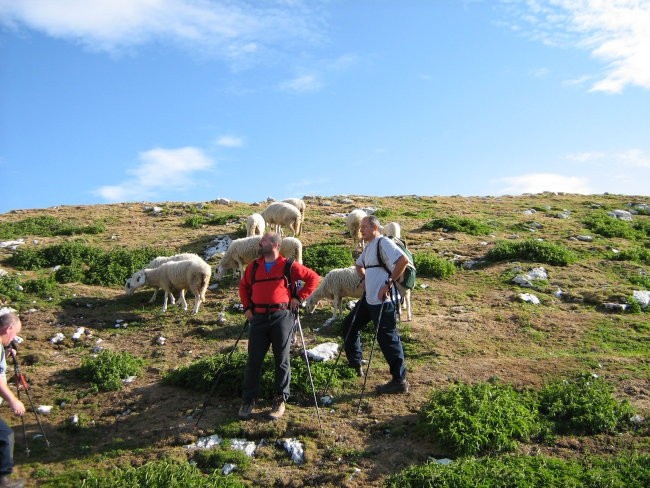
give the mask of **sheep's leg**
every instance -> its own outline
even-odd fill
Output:
[[[202,298],[200,293],[197,291],[193,291],[193,293],[195,296],[195,302],[193,310],[193,314],[198,314],[199,307],[202,302]]]
[[[183,289],[181,289],[179,296],[178,302],[179,306],[182,306],[183,310],[187,310],[188,306],[185,297],[185,290]]]
[[[338,296],[339,295],[334,295],[333,300],[333,318],[337,317],[340,310],[342,312],[341,308],[342,302],[342,297]]]
[[[168,297],[170,294],[169,292],[165,291],[163,303],[162,312],[166,312],[167,308],[168,301]]]
[[[149,299],[149,303],[153,303],[155,300],[157,295],[158,289],[156,288],[150,300]]]

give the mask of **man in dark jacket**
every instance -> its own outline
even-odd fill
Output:
[[[272,346],[275,364],[274,398],[269,418],[277,420],[284,414],[285,402],[290,392],[290,348],[294,323],[292,313],[297,312],[302,301],[312,294],[318,285],[320,275],[297,262],[291,264],[288,281],[285,272],[287,259],[279,254],[281,238],[278,234],[270,232],[264,234],[260,242],[261,257],[248,265],[239,284],[239,293],[249,325],[248,358],[243,383],[242,401],[238,414],[241,419],[250,419],[260,389],[262,364],[267,351]]]

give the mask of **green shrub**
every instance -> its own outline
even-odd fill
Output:
[[[385,209],[377,209],[374,213],[373,215],[377,217],[377,218],[381,220],[381,219],[385,220],[391,216],[395,214],[394,213],[391,209],[387,209],[383,208]]]
[[[594,213],[583,220],[583,224],[594,233],[607,237],[617,237],[621,238],[634,239],[638,237],[638,233],[629,223],[610,216],[602,210]]]
[[[56,280],[60,283],[64,283],[83,282],[85,274],[82,264],[77,261],[67,265],[63,265],[58,269],[56,271],[54,275]]]
[[[449,231],[463,232],[472,235],[486,235],[492,233],[492,228],[487,224],[475,219],[463,217],[447,217],[445,218],[438,218],[426,223],[421,227],[425,230],[435,230],[441,228],[443,228]]]
[[[414,263],[417,271],[417,275],[421,277],[428,277],[444,279],[450,277],[456,272],[456,265],[447,259],[442,258],[432,253],[416,253],[414,256]]]
[[[36,217],[29,217],[20,221],[14,222],[0,222],[0,239],[6,239],[29,235],[44,236],[70,235],[85,234],[98,234],[105,231],[104,223],[98,222],[85,226],[81,225],[77,225],[71,222],[66,222],[51,216],[38,216]]]
[[[193,215],[189,217],[184,221],[184,226],[196,229],[200,228],[204,223],[205,221],[204,217],[200,215]]]
[[[25,292],[36,295],[42,298],[47,298],[58,295],[58,285],[53,276],[47,276],[49,277],[35,279],[26,281],[23,286]]]
[[[591,374],[586,373],[579,375],[575,380],[557,380],[545,385],[539,393],[539,410],[541,414],[553,422],[556,430],[561,433],[593,434],[615,432],[619,429],[623,428],[635,411],[627,401],[619,402],[612,397],[612,388],[603,379]]]
[[[642,488],[650,485],[650,456],[637,454],[603,458],[589,457],[582,460],[568,460],[552,458],[547,456],[508,456],[476,458],[462,458],[449,465],[443,465],[433,462],[423,465],[410,467],[388,477],[385,486],[389,488],[474,488],[478,486],[496,488],[561,488],[570,487],[593,488]]]
[[[210,391],[222,367],[223,369],[214,393],[229,396],[239,396],[248,354],[239,351],[235,351],[228,362],[228,354],[220,354],[200,359],[192,364],[169,371],[163,377],[163,383],[188,388],[198,391]],[[338,365],[332,373],[332,363],[320,362],[310,362],[311,371],[315,387],[318,392],[324,390],[327,379],[331,375],[330,386],[335,389],[355,378],[353,370],[343,365]],[[306,363],[302,357],[291,357],[292,379],[292,395],[299,399],[308,401],[313,398],[311,385],[307,371]],[[261,389],[261,396],[269,398],[273,397],[274,371],[273,356],[269,352],[264,359]]]
[[[632,227],[642,235],[645,237],[650,237],[650,222],[649,218],[644,220],[638,220],[632,224]]]
[[[632,261],[636,262],[650,265],[650,249],[637,247],[635,248],[621,251],[617,253],[613,253],[613,252],[609,255],[609,259],[620,261]]]
[[[486,259],[491,262],[510,260],[523,260],[563,266],[576,262],[577,256],[571,251],[562,245],[531,239],[523,241],[498,241],[492,249],[490,249],[486,255]]]
[[[512,387],[495,383],[482,383],[470,386],[460,382],[445,390],[435,390],[421,412],[421,425],[423,432],[454,454],[463,455],[474,455],[487,452],[498,452],[512,450],[517,446],[517,440],[527,440],[541,432],[541,423],[530,395],[515,391]]]
[[[163,459],[154,461],[138,467],[128,466],[116,467],[111,470],[94,469],[83,472],[76,472],[64,473],[48,480],[42,486],[46,487],[67,488],[79,487],[86,488],[132,488],[136,487],[157,488],[184,488],[191,487],[214,488],[242,488],[246,486],[238,478],[231,475],[225,477],[216,472],[205,477],[196,466],[189,465],[189,463]]]
[[[198,468],[205,473],[213,473],[216,469],[220,471],[224,464],[229,463],[235,464],[238,472],[244,472],[251,464],[251,459],[247,454],[240,450],[235,450],[228,447],[228,442],[226,439],[221,447],[205,450],[197,450],[192,458]]]
[[[95,357],[85,357],[82,361],[82,365],[79,372],[82,379],[89,381],[95,390],[108,391],[120,390],[123,386],[122,380],[132,375],[138,375],[142,370],[144,362],[141,358],[137,358],[127,352],[113,352],[109,350],[103,350]]]
[[[305,265],[315,271],[320,275],[323,276],[333,269],[338,268],[345,268],[354,265],[355,262],[350,249],[344,246],[324,243],[313,245],[306,247],[303,252],[303,260]]]
[[[10,275],[8,274],[0,277],[0,297],[4,300],[8,299],[14,302],[21,301],[24,297],[24,288],[21,284],[19,278],[15,275]]]

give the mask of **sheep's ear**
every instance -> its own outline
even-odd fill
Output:
[[[145,275],[146,274],[142,273],[138,275],[136,279],[136,283],[139,285],[144,285],[145,279]]]

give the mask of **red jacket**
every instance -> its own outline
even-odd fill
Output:
[[[266,306],[264,305],[289,303],[292,297],[290,291],[287,287],[284,272],[284,267],[287,259],[280,255],[267,274],[263,257],[258,258],[247,266],[239,285],[239,293],[241,301],[245,309],[249,308],[252,304]],[[291,283],[296,284],[299,280],[304,283],[297,292],[297,296],[302,302],[314,292],[318,285],[320,278],[316,272],[295,261],[291,267]],[[253,263],[258,262],[254,284],[252,279]]]

